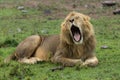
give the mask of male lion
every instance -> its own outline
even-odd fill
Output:
[[[65,19],[61,26],[61,33],[60,35],[44,36],[34,35],[27,38],[18,45],[14,53],[5,60],[6,63],[12,59],[17,60],[22,63],[34,64],[35,63],[39,61],[46,61],[50,60],[55,63],[61,63],[65,66],[73,66],[77,64],[85,65],[90,66],[95,66],[98,64],[98,60],[95,55],[94,53],[96,42],[95,36],[94,33],[93,27],[89,20],[91,19],[87,16],[83,14],[75,12],[72,12],[68,14],[68,15]]]

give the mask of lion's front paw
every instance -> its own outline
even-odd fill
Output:
[[[79,64],[83,64],[84,63],[80,58],[79,63]]]
[[[80,59],[78,60],[76,60],[76,65],[83,65],[84,62]]]

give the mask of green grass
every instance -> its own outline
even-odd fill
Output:
[[[91,22],[92,23],[94,27],[97,40],[96,54],[99,60],[99,64],[97,67],[93,68],[87,67],[83,68],[75,67],[66,67],[65,69],[52,72],[50,69],[54,67],[58,66],[58,64],[54,64],[50,62],[42,62],[33,65],[21,64],[17,62],[13,61],[10,63],[6,64],[3,62],[4,58],[5,58],[14,51],[18,43],[28,36],[35,34],[43,34],[47,35],[58,34],[60,33],[60,25],[63,20],[62,18],[60,19],[49,20],[49,16],[45,16],[41,18],[42,12],[36,9],[29,9],[28,7],[28,13],[23,13],[15,8],[5,8],[1,9],[0,7],[0,80],[119,80],[120,78],[120,30],[120,17],[119,15],[115,15],[111,17],[102,17],[102,16],[98,19],[92,19]],[[108,49],[101,49],[101,45],[102,46],[105,45],[109,47]],[[0,0],[1,2],[5,2],[2,0]]]

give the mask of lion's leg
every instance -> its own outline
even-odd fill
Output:
[[[61,57],[54,57],[56,58],[52,58],[51,61],[55,63],[61,63],[65,66],[73,66],[79,64],[81,64],[79,65],[83,64],[83,61],[80,59],[73,59]]]
[[[96,56],[91,56],[93,57],[90,57],[83,62],[81,59],[73,59],[61,57],[53,57],[51,60],[52,62],[57,63],[61,63],[65,66],[73,66],[78,64],[82,66],[91,66],[92,67],[97,65],[98,64],[98,60]]]
[[[20,63],[33,64],[38,63],[36,62],[47,61],[49,60],[49,58],[47,54],[50,52],[46,51],[40,47],[36,50],[36,51],[34,55],[34,57],[27,58],[25,57],[18,60]]]
[[[44,47],[45,46],[40,46],[36,51],[36,52],[34,56],[39,58],[40,60],[45,61],[49,61],[49,59],[51,55],[52,52],[51,52]]]
[[[35,57],[30,57],[32,58],[27,59],[29,58],[24,58],[17,60],[21,63],[32,64],[38,63],[36,62],[40,61],[44,61],[39,58]]]
[[[29,58],[32,57],[32,56],[40,44],[41,42],[40,36],[36,35],[32,35],[34,36],[31,36],[27,38],[18,45],[15,52],[15,56],[16,56],[18,60],[21,60],[25,58]]]
[[[91,57],[85,60],[85,62],[81,65],[84,66],[89,66],[93,67],[97,65],[98,64],[98,60],[96,56],[92,56],[94,57]]]

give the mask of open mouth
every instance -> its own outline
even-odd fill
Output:
[[[79,42],[80,41],[82,36],[80,30],[77,26],[73,25],[71,27],[71,31],[73,39],[77,42]]]

